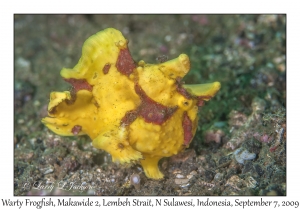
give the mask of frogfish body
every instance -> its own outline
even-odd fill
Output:
[[[42,122],[51,130],[61,136],[88,135],[92,140],[93,146],[110,153],[114,162],[125,163],[140,163],[147,177],[154,179],[162,179],[163,175],[158,167],[158,161],[162,158],[174,155],[188,147],[195,134],[198,122],[197,112],[199,107],[215,95],[221,87],[219,82],[204,84],[182,84],[181,79],[189,72],[190,62],[187,55],[181,54],[178,58],[157,64],[147,64],[143,61],[136,63],[132,58],[127,46],[128,42],[118,30],[112,28],[108,28],[93,35],[85,41],[82,50],[82,55],[77,65],[72,69],[63,68],[60,75],[73,86],[71,91],[57,92],[51,92],[48,108],[49,117],[43,118]]]

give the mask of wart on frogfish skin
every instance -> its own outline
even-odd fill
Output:
[[[81,130],[82,130],[82,126],[79,125],[75,125],[72,129],[73,136],[74,135],[78,135]]]
[[[209,100],[220,90],[220,83],[216,82],[205,84],[190,85],[181,83],[181,79],[187,74],[190,68],[190,62],[188,56],[182,53],[179,57],[169,61],[160,59],[162,63],[156,64],[147,64],[143,61],[135,62],[130,55],[126,40],[120,31],[112,28],[108,28],[93,35],[84,42],[81,58],[76,66],[72,69],[63,68],[61,72],[62,77],[73,86],[73,91],[52,92],[48,108],[49,117],[43,118],[42,122],[52,131],[62,136],[88,135],[92,140],[93,146],[110,153],[113,161],[121,163],[141,163],[147,178],[160,179],[164,177],[158,166],[159,160],[164,157],[169,157],[180,152],[189,146],[195,134],[198,123],[198,106],[203,106],[205,101]]]
[[[111,64],[110,63],[106,63],[104,67],[103,68],[103,73],[106,74],[108,73],[111,66]]]

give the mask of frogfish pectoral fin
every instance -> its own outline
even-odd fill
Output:
[[[122,164],[125,163],[129,163],[132,161],[137,161],[143,158],[142,154],[138,151],[132,148],[129,143],[127,139],[126,130],[121,129],[121,131],[113,130],[111,130],[108,132],[103,133],[94,139],[92,143],[95,148],[102,149],[111,154],[113,163],[114,162],[118,162]]]
[[[147,177],[149,177],[153,179],[161,179],[165,176],[163,174],[159,169],[158,164],[159,160],[163,157],[149,157],[145,156],[145,159],[140,161],[141,164]]]

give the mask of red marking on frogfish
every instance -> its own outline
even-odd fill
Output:
[[[84,79],[78,79],[71,78],[67,79],[63,79],[68,82],[72,85],[76,92],[80,90],[86,89],[84,90],[92,91],[92,85],[91,85]]]
[[[121,125],[123,125],[127,126],[131,124],[137,117],[138,115],[138,111],[136,110],[133,110],[126,112],[125,116],[121,119]]]
[[[76,91],[73,86],[70,91],[71,98],[72,99],[68,100],[69,99],[65,100],[66,104],[70,105],[73,104],[75,103],[73,102],[75,102],[77,97],[76,92]]]
[[[136,93],[140,96],[142,102],[141,103],[137,110],[138,115],[139,115],[144,118],[145,122],[152,123],[160,125],[162,124],[171,117],[173,113],[177,110],[178,106],[172,107],[168,107],[156,102],[146,95],[146,94],[138,84],[137,85],[136,83],[135,88]]]
[[[110,63],[106,63],[103,68],[103,73],[106,74],[108,73],[111,66],[111,64]]]
[[[118,70],[118,71],[127,76],[129,76],[133,71],[136,67],[136,66],[132,58],[128,49],[127,48],[125,49],[121,49],[117,60],[116,66]]]
[[[189,145],[189,144],[191,141],[193,137],[192,128],[192,122],[187,113],[188,112],[184,112],[183,117],[182,125],[184,133],[184,144],[185,146]]]
[[[204,101],[199,99],[198,101],[197,99],[197,104],[195,104],[199,107],[200,107],[204,106],[205,102]]]
[[[177,89],[177,91],[187,99],[191,99],[192,97],[190,93],[188,93],[188,92],[185,88],[181,87],[183,86],[178,84]]]
[[[78,135],[81,130],[82,130],[82,126],[79,125],[75,125],[72,129],[73,136],[74,135]]]
[[[177,77],[176,79],[177,91],[187,99],[191,99],[192,97],[192,95],[184,88],[183,88],[181,80],[182,79],[181,77]]]

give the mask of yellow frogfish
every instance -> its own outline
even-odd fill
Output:
[[[48,117],[42,119],[42,123],[55,133],[63,136],[88,135],[92,140],[92,145],[107,152],[111,155],[114,162],[125,163],[140,163],[147,177],[154,179],[161,179],[165,175],[159,170],[158,163],[161,158],[175,155],[189,146],[196,132],[198,121],[198,108],[203,106],[204,102],[209,100],[220,90],[220,83],[216,82],[204,84],[183,84],[182,79],[190,70],[190,62],[187,55],[181,54],[178,58],[157,64],[148,64],[143,61],[136,62],[132,59],[127,45],[128,41],[123,36],[121,32],[113,28],[108,28],[93,35],[86,40],[82,49],[82,55],[78,63],[73,69],[63,68],[60,73],[63,78],[72,85],[72,90],[61,92],[51,92],[48,108]]]

